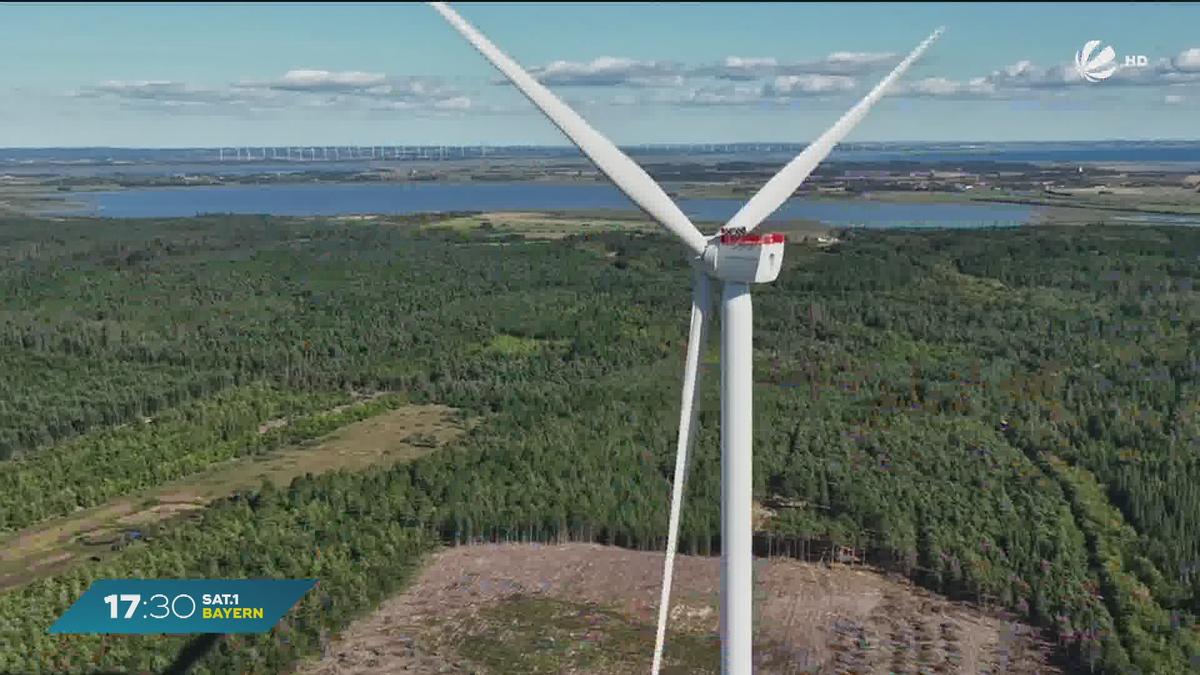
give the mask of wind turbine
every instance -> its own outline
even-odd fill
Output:
[[[866,96],[772,178],[734,216],[717,235],[705,237],[644,170],[442,1],[430,4],[529,99],[637,205],[681,239],[694,255],[691,317],[682,387],[681,411],[668,538],[652,674],[657,675],[661,662],[688,453],[694,438],[696,411],[694,404],[699,359],[712,308],[712,280],[721,282],[721,375],[722,525],[721,626],[723,675],[750,675],[752,668],[752,533],[752,309],[749,284],[773,282],[780,272],[784,245],[783,234],[754,235],[749,233],[787,201],[839,141],[853,129],[893,83],[928,49],[944,30],[939,28],[916,48]]]

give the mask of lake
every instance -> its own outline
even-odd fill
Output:
[[[305,216],[374,213],[395,215],[442,211],[567,210],[636,210],[636,206],[612,185],[478,184],[383,184],[276,185],[136,189],[123,191],[72,193],[69,198],[87,205],[79,210],[53,212],[59,215],[88,215],[125,218],[188,217],[203,213],[239,213]],[[959,228],[1022,225],[1029,222],[1032,208],[1016,205],[949,204],[892,204],[865,201],[837,202],[792,199],[777,211],[772,220],[817,220],[836,226]],[[685,199],[678,202],[682,210],[695,221],[727,221],[745,202],[732,199]]]

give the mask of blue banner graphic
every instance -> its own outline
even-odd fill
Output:
[[[48,633],[96,633],[119,634],[257,633],[269,631],[318,581],[314,579],[108,579],[95,581],[73,606],[49,629]]]

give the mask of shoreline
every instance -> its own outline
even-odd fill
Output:
[[[1178,191],[1155,198],[1131,190],[1117,195],[1093,191],[1016,194],[1007,191],[967,192],[896,190],[883,189],[849,193],[833,192],[803,194],[792,198],[802,202],[850,206],[867,203],[906,205],[997,207],[1024,207],[1030,210],[1029,225],[1082,224],[1093,222],[1157,223],[1200,227],[1200,193]],[[218,189],[292,187],[320,188],[339,186],[415,187],[429,185],[452,187],[485,186],[563,187],[586,185],[612,185],[603,180],[554,178],[543,180],[480,181],[476,180],[390,180],[377,182],[356,180],[319,180],[211,185],[172,185],[118,186],[110,183],[97,185],[97,189],[64,190],[44,185],[0,185],[0,215],[54,218],[73,217],[112,218],[90,208],[88,195],[135,191]],[[747,201],[757,189],[743,181],[736,183],[664,182],[664,187],[673,199],[695,201],[720,200]],[[634,220],[642,215],[634,209],[541,209],[519,208],[511,211],[534,211],[559,215],[607,211],[616,219],[621,213]],[[359,217],[372,212],[312,215],[316,217]],[[490,212],[503,212],[509,209],[484,209]]]

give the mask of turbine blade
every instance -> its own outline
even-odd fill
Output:
[[[832,150],[865,116],[871,107],[885,94],[887,89],[916,61],[943,32],[945,28],[939,28],[911,52],[891,73],[880,82],[858,103],[763,186],[761,190],[751,198],[727,224],[725,228],[744,228],[748,231],[757,226],[780,207],[827,156]]]
[[[531,76],[444,2],[429,2],[432,6],[482,54],[515,85],[639,207],[675,234],[697,255],[701,255],[707,246],[707,239],[651,177],[608,139],[594,129],[574,111]]]
[[[652,675],[658,675],[661,666],[667,620],[669,615],[671,585],[682,505],[683,490],[689,462],[689,451],[694,441],[697,411],[694,400],[698,381],[699,360],[707,343],[708,320],[712,311],[710,278],[696,270],[693,279],[693,300],[685,366],[682,387],[682,402],[667,546],[664,569],[654,656],[652,666]]]

